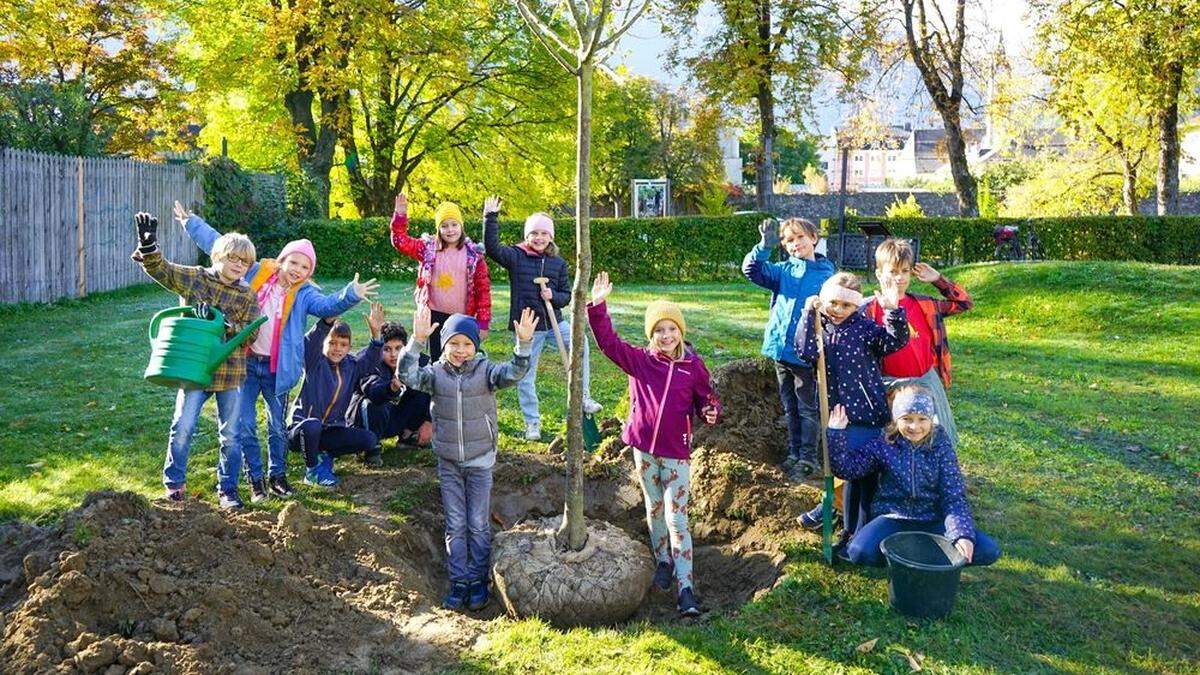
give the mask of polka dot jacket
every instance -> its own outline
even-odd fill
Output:
[[[836,476],[849,480],[857,479],[878,471],[880,475],[878,488],[871,505],[871,516],[892,515],[908,519],[931,521],[944,519],[947,538],[953,541],[964,538],[975,541],[975,525],[965,493],[965,485],[955,453],[944,430],[935,425],[931,440],[915,445],[897,433],[891,441],[883,435],[854,450],[850,451],[845,430],[829,429],[828,436],[831,467]]]
[[[840,324],[834,324],[821,314],[830,407],[840,404],[845,406],[852,425],[883,427],[891,420],[882,375],[882,357],[903,348],[909,339],[908,324],[903,308],[886,311],[883,325],[876,324],[860,310],[848,317]],[[810,363],[817,363],[817,349],[812,312],[806,309],[796,332],[796,352]]]

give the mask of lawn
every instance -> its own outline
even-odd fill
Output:
[[[799,544],[791,549],[784,584],[737,613],[694,625],[632,625],[610,630],[556,631],[536,621],[499,621],[456,668],[468,671],[909,672],[914,664],[930,672],[1200,672],[1200,377],[1200,269],[1117,263],[1048,263],[1016,266],[969,265],[949,272],[976,297],[976,310],[949,321],[956,373],[951,397],[962,438],[960,453],[978,523],[1000,542],[1006,555],[995,567],[968,571],[954,615],[934,625],[908,621],[888,610],[882,573],[824,566],[817,550]],[[173,393],[140,380],[148,352],[144,329],[152,312],[171,303],[170,296],[150,286],[52,306],[0,309],[0,344],[5,344],[8,385],[0,391],[0,519],[52,520],[92,489],[114,485],[156,496]],[[641,332],[641,309],[650,297],[665,296],[683,303],[692,341],[713,365],[757,352],[767,297],[745,283],[627,287],[618,285],[611,302],[620,332],[633,339]],[[189,487],[211,498],[217,444],[211,409],[196,438]],[[548,353],[539,378],[548,431],[561,414],[564,382],[557,358]],[[519,438],[523,427],[512,390],[500,394],[503,447],[515,451],[539,451]],[[597,354],[593,372],[595,398],[612,407],[624,388],[624,376]],[[500,330],[508,295],[497,288],[493,299],[500,317],[486,347],[497,354],[508,350],[508,334]],[[411,305],[406,282],[385,285],[385,304],[407,320]],[[305,493],[301,497],[318,511],[352,511],[349,500]],[[366,326],[357,309],[352,320],[360,342]],[[855,648],[878,637],[872,650]]]

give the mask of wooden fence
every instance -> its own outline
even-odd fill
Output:
[[[200,176],[183,165],[169,165],[114,158],[79,158],[0,148],[0,303],[45,302],[144,283],[149,280],[129,257],[137,244],[132,215],[143,210],[158,216],[160,245],[169,260],[194,265],[199,251],[171,216],[175,199],[192,208],[204,200]]]

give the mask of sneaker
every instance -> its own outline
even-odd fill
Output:
[[[805,479],[818,473],[818,467],[815,461],[807,459],[801,459],[797,464],[797,470]]]
[[[584,413],[594,415],[602,410],[602,405],[590,397],[585,397],[583,404],[583,409]]]
[[[467,602],[467,608],[471,611],[478,611],[483,609],[488,603],[490,598],[487,580],[478,580],[471,583],[469,587]]]
[[[279,475],[277,476],[271,476],[268,480],[269,489],[271,493],[280,498],[287,498],[293,496],[295,492],[286,479],[285,475]]]
[[[790,475],[792,469],[797,463],[799,461],[797,457],[789,455],[780,463],[780,469],[785,475]]]
[[[322,452],[319,456],[319,466],[322,471],[322,476],[327,480],[332,481],[332,485],[338,485],[339,480],[333,472],[334,461],[332,456]]]
[[[450,589],[443,601],[442,608],[453,610],[459,610],[465,605],[469,591],[469,587],[467,583],[463,582],[452,582]]]
[[[252,503],[259,503],[268,499],[270,494],[267,490],[264,479],[250,480],[251,500]]]
[[[701,615],[701,610],[691,587],[683,587],[679,593],[677,603],[677,609],[682,617],[695,617]]]
[[[376,445],[375,447],[365,452],[363,456],[363,462],[365,465],[378,468],[383,466],[382,449],[380,446]]]
[[[186,498],[186,485],[182,485],[177,488],[165,488],[165,497],[168,501],[177,502],[183,502]]]
[[[801,527],[808,530],[818,530],[822,528],[823,509],[822,505],[819,505],[798,517],[798,521]]]
[[[318,463],[307,470],[303,482],[308,485],[323,487],[332,487],[336,486],[338,482],[332,471],[332,458],[322,452],[318,457]]]
[[[657,565],[653,578],[653,586],[663,591],[670,590],[674,575],[673,563],[660,560]]]
[[[527,425],[524,438],[528,441],[541,441],[541,434],[540,425]]]
[[[219,491],[219,504],[220,508],[228,510],[238,510],[244,508],[244,504],[235,488],[232,492]]]

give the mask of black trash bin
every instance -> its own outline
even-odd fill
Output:
[[[892,608],[909,617],[937,619],[945,617],[952,611],[960,579],[961,569],[968,561],[945,536],[921,532],[898,532],[881,541],[881,550],[888,561],[889,597]]]

